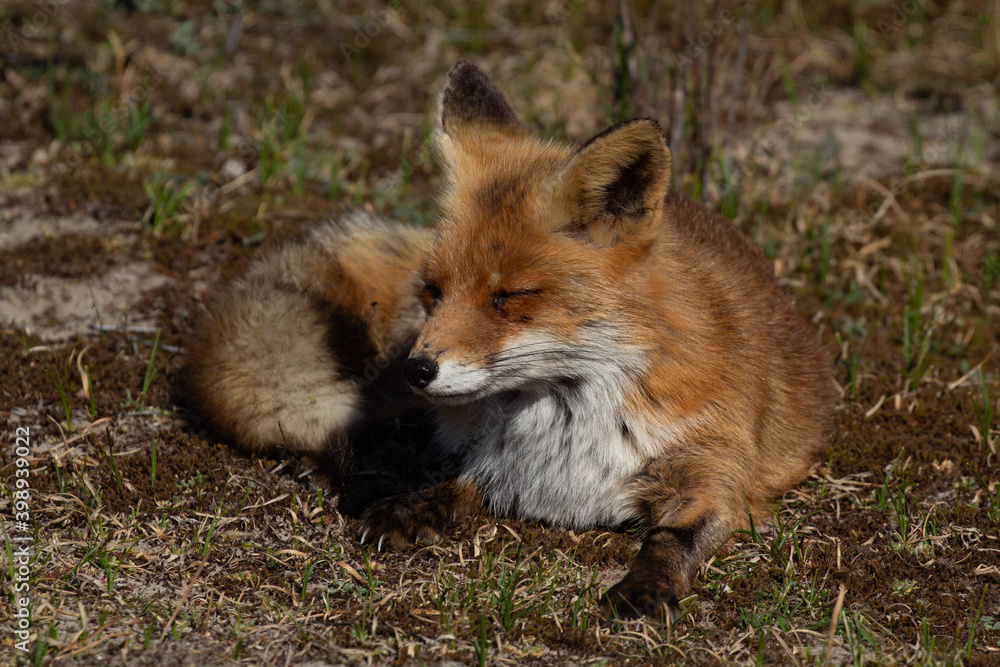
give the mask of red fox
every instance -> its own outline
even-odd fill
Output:
[[[433,140],[444,183],[435,235],[365,216],[325,226],[303,241],[261,261],[213,300],[189,347],[193,404],[221,434],[252,452],[279,445],[349,459],[349,432],[370,412],[363,365],[373,362],[385,368],[377,395],[399,397],[403,379],[437,416],[436,440],[443,452],[461,461],[457,476],[425,492],[379,501],[362,516],[361,541],[397,548],[415,542],[437,542],[451,523],[484,506],[493,512],[578,529],[640,521],[645,540],[627,575],[603,597],[604,608],[621,616],[667,613],[676,618],[697,566],[774,498],[804,478],[827,441],[837,394],[830,361],[811,330],[795,315],[764,255],[730,223],[669,189],[670,156],[655,120],[621,122],[575,148],[537,139],[522,125],[507,101],[481,70],[464,60],[453,67],[438,99]]]

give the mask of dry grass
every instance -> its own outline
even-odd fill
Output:
[[[726,3],[523,3],[405,3],[387,13],[359,2],[302,4],[148,0],[128,3],[5,3],[0,12],[0,313],[4,319],[0,397],[0,511],[14,512],[17,428],[30,429],[31,530],[5,522],[0,617],[13,618],[17,537],[32,537],[30,652],[20,652],[12,630],[0,633],[0,660],[93,664],[552,663],[993,665],[1000,652],[1000,352],[1000,96],[1000,5],[996,2],[824,4]],[[765,248],[784,284],[835,355],[845,400],[824,466],[704,567],[679,623],[612,622],[599,615],[595,601],[623,573],[638,544],[627,532],[594,530],[581,534],[484,516],[469,521],[441,546],[385,555],[356,543],[357,513],[372,496],[419,486],[425,477],[392,466],[418,449],[402,424],[389,424],[342,498],[306,460],[251,460],[205,438],[175,406],[172,391],[190,318],[207,289],[257,250],[340,207],[361,205],[422,224],[434,219],[435,173],[425,140],[434,93],[450,62],[473,57],[501,84],[526,122],[549,136],[581,140],[623,116],[658,117],[674,152],[676,187],[724,213]]]

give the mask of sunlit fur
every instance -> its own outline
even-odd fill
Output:
[[[667,190],[670,159],[655,123],[646,120],[620,125],[579,149],[534,139],[514,120],[449,117],[444,93],[435,134],[445,179],[440,229],[422,274],[440,293],[413,351],[436,359],[440,369],[436,380],[420,392],[440,407],[441,440],[446,448],[466,455],[465,478],[481,486],[487,503],[498,510],[577,527],[644,517],[655,504],[660,521],[691,503],[650,500],[657,492],[653,478],[640,474],[655,460],[678,460],[678,468],[697,467],[698,488],[683,491],[718,496],[717,509],[735,527],[744,523],[746,498],[755,509],[805,475],[824,440],[834,393],[829,366],[812,333],[794,316],[762,254],[727,222]],[[624,197],[634,208],[605,210],[601,195],[622,170],[638,161],[649,170]],[[502,313],[492,306],[494,293],[531,291],[507,300]]]
[[[803,478],[826,443],[836,394],[829,361],[813,334],[793,312],[762,253],[731,224],[669,190],[670,157],[655,121],[641,120],[616,125],[580,147],[537,140],[524,129],[503,98],[479,70],[465,62],[455,67],[440,98],[434,137],[444,177],[439,230],[422,270],[428,318],[410,356],[436,362],[439,373],[420,393],[438,405],[440,442],[465,461],[459,482],[477,490],[493,510],[577,528],[639,520],[651,533],[632,571],[610,594],[646,613],[662,603],[676,613],[676,596],[687,592],[690,573],[702,559],[748,521],[748,510],[764,515],[768,501]]]
[[[628,575],[608,592],[608,604],[646,613],[667,609],[675,616],[697,565],[748,522],[748,509],[762,519],[769,501],[803,479],[826,443],[837,394],[828,357],[782,293],[766,258],[732,224],[669,190],[671,160],[656,121],[638,120],[617,125],[578,146],[539,140],[524,128],[503,96],[476,66],[459,62],[439,97],[433,139],[442,173],[441,218],[432,241],[424,233],[363,216],[324,226],[303,241],[260,261],[212,300],[189,348],[194,404],[218,431],[252,452],[282,444],[304,451],[351,451],[346,435],[373,412],[373,396],[399,401],[404,384],[398,367],[407,353],[417,368],[432,369],[415,390],[437,417],[437,442],[460,463],[458,477],[429,491],[376,504],[363,518],[361,536],[395,548],[413,540],[436,541],[449,523],[482,503],[495,512],[576,528],[636,521],[646,529],[646,539]],[[372,393],[363,371],[377,361],[379,390]]]

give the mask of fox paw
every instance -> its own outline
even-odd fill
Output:
[[[361,543],[374,543],[380,552],[384,546],[390,549],[398,549],[414,544],[436,544],[442,540],[442,534],[451,522],[452,516],[451,508],[410,496],[400,496],[379,501],[364,513],[358,535]]]
[[[624,619],[634,619],[643,616],[657,617],[666,621],[668,614],[671,621],[677,620],[682,613],[676,594],[668,582],[663,577],[645,576],[632,570],[620,582],[610,588],[600,602],[602,608],[609,617]]]

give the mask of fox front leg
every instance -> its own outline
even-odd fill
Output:
[[[675,621],[682,613],[678,601],[690,591],[691,576],[706,556],[719,547],[729,535],[729,529],[722,529],[717,520],[710,516],[704,516],[689,526],[660,526],[650,529],[638,554],[624,578],[609,589],[602,602],[605,611],[619,618],[635,618],[643,615],[664,618],[668,615]]]
[[[734,530],[742,526],[739,510],[741,495],[718,487],[683,471],[699,470],[699,465],[654,464],[636,483],[637,497],[650,526],[640,550],[624,578],[608,590],[601,603],[607,614],[622,618],[633,618],[644,615],[676,620],[681,614],[679,600],[689,593],[693,575],[702,562],[726,542]]]
[[[389,498],[377,502],[362,515],[359,538],[362,543],[376,544],[378,549],[386,548],[399,549],[416,543],[425,544],[435,544],[441,541],[443,533],[452,525],[465,518],[481,507],[482,501],[480,493],[472,483],[451,480],[436,485],[422,491]]]

